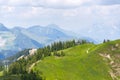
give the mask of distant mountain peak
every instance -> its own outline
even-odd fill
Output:
[[[0,26],[3,26],[2,22],[1,24],[0,22]]]
[[[1,22],[0,24],[0,31],[9,31],[9,29],[7,29]]]
[[[54,24],[50,24],[46,26],[36,25],[30,27],[27,29],[47,29],[45,28],[49,29],[51,28],[52,29],[61,30],[61,29],[58,25]]]
[[[25,28],[18,26],[16,26],[12,29],[17,30],[23,30]]]
[[[45,28],[42,26],[38,25],[35,25],[31,26],[28,28],[26,29],[36,29]]]

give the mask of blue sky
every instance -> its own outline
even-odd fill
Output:
[[[11,28],[11,27],[18,26],[27,27],[33,25],[41,25],[56,24],[60,26],[61,28],[75,32],[83,36],[87,36],[97,40],[110,39],[116,39],[120,38],[120,0],[0,0],[0,23],[2,23]]]

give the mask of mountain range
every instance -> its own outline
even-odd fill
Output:
[[[56,25],[52,24],[47,26],[41,26],[39,25],[31,26],[28,28],[15,27],[11,29],[9,29],[5,26],[2,24],[0,24],[0,59],[3,59],[4,58],[12,55],[19,51],[30,48],[40,48],[46,45],[53,43],[53,42],[61,40],[61,41],[75,38],[77,37],[73,36],[73,32],[71,35],[68,31],[66,31],[60,28]]]
[[[63,41],[72,39],[76,39],[80,38],[81,39],[85,39],[89,41],[96,42],[92,39],[87,37],[82,37],[77,35],[71,31],[69,31],[62,29],[58,26],[54,24],[52,24],[45,26],[36,25],[28,27],[29,28],[25,28],[17,26],[13,28],[9,29],[7,27],[0,23],[0,59],[4,59],[5,58],[13,55],[19,51],[21,51],[25,49],[36,48],[40,48],[50,44],[54,42],[61,41]]]

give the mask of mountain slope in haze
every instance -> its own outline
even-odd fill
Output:
[[[97,45],[91,44],[86,44],[73,47],[68,49],[62,50],[65,54],[65,56],[63,57],[58,57],[54,56],[46,57],[45,59],[41,60],[37,63],[35,65],[33,68],[33,71],[37,72],[35,73],[40,73],[40,76],[42,71],[42,76],[47,80],[56,80],[54,79],[61,80],[119,80],[120,78],[120,40],[116,40],[114,41],[108,42],[101,44]]]
[[[34,26],[27,29],[27,30],[32,33],[38,36],[45,36],[52,39],[56,39],[62,37],[67,37],[69,36],[64,33],[56,29],[49,27],[42,27],[38,26]]]
[[[46,45],[56,41],[62,40],[60,41],[65,40],[72,39],[75,37],[70,35],[69,35],[64,32],[59,30],[59,29],[51,27],[52,26],[48,27],[50,26],[45,27],[37,26],[33,26],[29,28],[26,30],[34,35],[37,35],[35,36],[42,38],[40,39],[44,39],[44,44]],[[46,42],[45,43],[45,41],[46,41]]]
[[[20,32],[20,28],[16,29],[15,31],[15,29],[11,31],[15,34],[16,34],[16,39],[14,41],[16,47],[19,46],[19,49],[24,50],[22,49],[34,48],[43,47],[43,45],[32,39]]]
[[[4,59],[5,58],[13,55],[19,51],[27,48],[36,48],[43,47],[43,45],[32,39],[28,37],[20,32],[19,33],[19,29],[15,30],[16,29],[12,30],[8,29],[2,24],[0,26],[1,26],[0,29],[0,59]]]
[[[9,31],[9,29],[7,29],[4,25],[0,23],[0,31]]]
[[[14,45],[15,35],[11,32],[10,31],[10,30],[6,28],[3,24],[0,24],[0,59],[2,59],[6,57],[4,56],[8,56],[12,55],[17,51]],[[11,51],[11,49],[12,49],[12,50]]]

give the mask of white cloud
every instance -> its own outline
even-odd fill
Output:
[[[79,7],[85,4],[90,4],[94,2],[91,0],[12,0],[4,1],[6,0],[1,0],[0,3],[0,5],[5,6],[19,6],[23,7],[24,6],[35,7],[39,7],[54,8],[64,9],[69,8],[74,8]]]
[[[63,12],[63,16],[66,17],[73,17],[78,15],[78,13],[77,9],[72,9],[74,10],[66,10]]]
[[[0,0],[0,5],[5,6],[19,6],[24,7],[22,6],[26,7],[24,6],[35,7],[39,7],[52,8],[61,9],[76,8],[83,6],[96,5],[113,5],[120,4],[120,0],[10,0],[4,1],[6,0]]]
[[[2,0],[0,0],[0,6],[7,5],[8,1]]]
[[[33,1],[33,5],[38,6],[46,7],[55,8],[74,8],[79,6],[85,3],[86,2],[90,1],[88,0],[38,0],[40,1],[37,0],[35,1]]]
[[[4,47],[6,43],[6,40],[2,39],[2,37],[0,37],[0,47]]]
[[[13,6],[32,6],[31,3],[32,5],[32,1],[30,0],[9,0],[8,3],[8,5]]]

